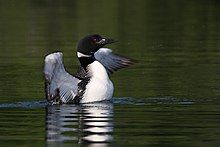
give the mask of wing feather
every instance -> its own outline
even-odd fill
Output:
[[[108,73],[108,74],[112,74],[113,72],[118,70],[119,69],[127,67],[133,64],[134,64],[134,60],[130,59],[126,57],[123,57],[123,56],[112,53],[112,50],[107,48],[100,48],[95,54],[96,61],[97,59],[106,69]]]
[[[63,56],[61,52],[56,52],[58,53],[53,53],[46,56],[45,59],[44,69],[45,85],[46,98],[50,101],[53,101],[58,98],[56,97],[60,98],[61,102],[63,103],[67,103],[72,101],[76,95],[77,93],[77,84],[81,81],[68,73],[67,73],[64,67],[63,62],[62,56]]]

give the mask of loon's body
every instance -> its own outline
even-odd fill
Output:
[[[77,49],[77,56],[80,62],[80,66],[78,72],[73,76],[71,75],[65,70],[63,62],[62,53],[60,52],[50,54],[45,57],[44,73],[45,79],[45,91],[47,100],[52,103],[76,103],[74,104],[82,103],[86,103],[98,101],[109,100],[112,98],[114,89],[113,85],[110,79],[109,80],[109,75],[115,71],[121,68],[126,67],[134,63],[130,59],[117,55],[113,54],[111,49],[105,48],[101,48],[105,45],[115,42],[111,39],[104,38],[99,35],[95,34],[96,35],[89,35],[82,39],[79,43]]]
[[[104,66],[98,61],[95,61],[89,65],[88,66],[88,75],[90,76],[90,80],[86,86],[86,87],[83,98],[81,101],[82,103],[93,102],[95,97],[95,101],[109,100],[112,98],[113,92],[113,85],[111,81],[108,76],[107,72]]]

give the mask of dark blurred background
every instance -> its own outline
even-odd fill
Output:
[[[68,71],[73,74],[77,68],[78,62],[75,53],[77,43],[84,35],[95,33],[114,38],[120,42],[107,46],[117,53],[138,60],[138,63],[129,69],[125,69],[113,74],[112,79],[115,85],[115,97],[127,96],[125,97],[143,98],[163,96],[181,97],[205,99],[217,98],[220,94],[220,31],[220,4],[218,0],[194,0],[190,1],[180,0],[138,0],[134,1],[128,0],[93,0],[89,1],[83,0],[23,0],[19,1],[13,0],[8,1],[0,0],[0,102],[7,102],[44,99],[44,86],[42,72],[43,63],[45,55],[55,51],[62,51],[64,54],[64,59],[65,65]]]

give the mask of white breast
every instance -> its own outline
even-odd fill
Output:
[[[85,103],[98,101],[109,100],[112,98],[114,87],[113,89],[113,85],[109,78],[105,68],[100,62],[96,61],[87,66],[89,76],[91,76],[91,78],[88,84],[87,84],[85,92],[83,97],[81,101],[81,103]]]

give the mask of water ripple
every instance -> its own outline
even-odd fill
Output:
[[[0,108],[39,108],[44,107],[49,104],[47,102],[46,100],[41,100],[39,101],[27,101],[12,103],[4,103],[0,104]]]
[[[187,105],[194,104],[194,102],[195,101],[184,98],[163,97],[153,98],[142,98],[138,99],[129,97],[117,97],[113,98],[113,104],[122,105],[146,105],[163,104],[170,104]],[[46,107],[47,105],[51,105],[45,100],[41,100],[39,101],[28,101],[12,103],[4,103],[0,104],[0,108],[37,108]],[[85,106],[95,105],[94,104],[95,103],[90,103],[86,104],[82,104]],[[96,107],[97,106],[101,107],[102,105],[98,103],[96,103]],[[71,111],[73,110],[68,110]]]
[[[109,102],[103,103],[93,103],[82,105],[51,105],[47,106],[46,111],[46,139],[48,144],[52,144],[56,142],[65,142],[71,140],[74,142],[81,143],[87,142],[94,143],[105,143],[106,145],[114,139],[112,135],[113,131],[113,103]]]
[[[147,98],[143,98],[137,99],[129,97],[123,97],[121,98],[114,98],[114,104],[123,104],[140,105],[146,105],[163,104],[175,104],[184,105],[193,104],[194,102],[195,101],[184,98],[179,98],[167,97],[163,97]]]

